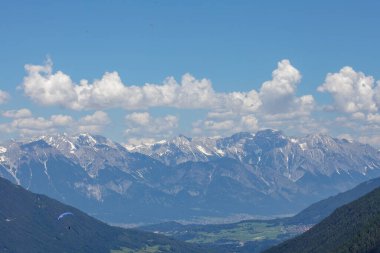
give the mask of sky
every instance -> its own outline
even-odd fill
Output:
[[[125,144],[135,144],[152,142],[182,134],[189,136],[227,136],[240,131],[254,132],[266,128],[280,129],[287,135],[302,136],[313,133],[321,133],[380,146],[380,29],[379,0],[349,1],[283,1],[277,0],[235,1],[176,1],[172,0],[152,1],[113,0],[109,1],[57,1],[39,0],[31,1],[0,1],[0,140],[58,133],[74,134],[84,132],[100,134]]]

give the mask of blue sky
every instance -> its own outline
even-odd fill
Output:
[[[303,135],[314,132],[323,132],[336,136],[356,139],[376,145],[380,139],[380,92],[379,84],[380,32],[378,32],[380,1],[154,1],[1,1],[0,6],[0,32],[1,36],[0,59],[0,128],[2,139],[53,132],[78,132],[85,131],[99,133],[126,144],[157,140],[181,133],[192,136],[228,135],[238,131],[254,131],[268,127],[280,129],[290,135]],[[79,85],[82,79],[87,80],[87,87]],[[26,71],[26,64],[35,66]]]

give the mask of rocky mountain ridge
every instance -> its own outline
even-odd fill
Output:
[[[72,136],[63,134],[44,136],[24,141],[12,140],[0,147],[0,175],[35,192],[43,193],[78,207],[104,220],[123,223],[136,222],[157,222],[172,219],[189,219],[202,216],[216,216],[223,217],[236,214],[275,215],[297,212],[313,202],[351,188],[363,181],[380,176],[380,152],[369,145],[333,138],[326,135],[316,134],[298,138],[285,136],[282,132],[274,130],[264,130],[256,133],[240,133],[224,138],[190,138],[183,136],[154,144],[131,148],[127,148],[102,136],[82,134]]]

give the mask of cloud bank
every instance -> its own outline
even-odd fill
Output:
[[[76,120],[72,116],[59,114],[52,115],[48,118],[40,117],[34,117],[29,109],[23,108],[22,109],[6,111],[2,115],[13,120],[9,122],[0,124],[0,132],[7,133],[14,133],[23,137],[27,137],[47,134],[51,134],[63,131],[70,133],[79,133],[84,132],[95,133],[99,133],[110,123],[110,119],[106,113],[101,111],[97,111],[92,114],[84,116]]]
[[[2,90],[0,90],[0,104],[4,104],[4,103],[8,102],[8,101],[10,97],[8,93]]]
[[[158,139],[161,139],[171,137],[176,129],[178,128],[178,118],[173,115],[168,115],[161,117],[155,117],[151,116],[149,112],[134,112],[126,115],[125,120],[127,127],[125,131],[125,135],[129,143],[138,144],[145,142],[152,142]]]
[[[298,94],[298,88],[303,85],[301,72],[286,59],[279,61],[270,78],[260,85],[256,85],[246,91],[216,92],[210,79],[203,78],[199,79],[188,73],[183,75],[179,81],[169,75],[162,83],[148,83],[137,85],[130,85],[123,82],[117,72],[107,72],[98,79],[91,81],[87,80],[73,81],[69,75],[58,70],[54,72],[52,61],[48,59],[44,65],[25,65],[26,75],[21,86],[25,96],[41,106],[59,107],[69,110],[94,112],[76,120],[70,115],[55,114],[49,118],[33,117],[29,109],[9,110],[2,113],[3,117],[12,120],[0,126],[11,127],[21,134],[36,133],[43,129],[54,131],[64,129],[70,131],[95,132],[99,133],[112,121],[105,110],[111,111],[115,109],[125,110],[125,118],[117,122],[123,122],[124,128],[123,137],[130,143],[159,140],[181,132],[179,115],[189,113],[193,110],[203,109],[206,115],[193,121],[188,132],[194,135],[227,135],[240,131],[256,131],[262,128],[275,128],[295,133],[307,134],[313,132],[335,133],[340,136],[348,136],[368,142],[378,139],[380,128],[380,81],[376,81],[374,77],[355,70],[347,65],[336,73],[327,73],[324,82],[315,90],[332,97],[333,104],[318,104],[312,94]],[[156,108],[172,111],[177,110],[176,115],[153,116],[150,111]],[[0,104],[9,101],[9,94],[0,90]]]
[[[87,80],[81,80],[78,85],[72,81],[71,77],[59,71],[53,73],[53,66],[52,61],[48,60],[45,65],[26,65],[25,69],[27,73],[22,85],[25,95],[34,101],[42,105],[49,106],[60,106],[75,110],[102,110],[112,108],[122,108],[128,110],[145,109],[153,107],[169,107],[185,109],[194,109],[205,108],[222,109],[228,107],[232,107],[239,110],[250,111],[254,111],[261,105],[256,92],[252,91],[247,93],[238,92],[230,93],[216,93],[214,90],[210,81],[206,79],[198,80],[190,74],[183,75],[179,83],[172,77],[166,78],[162,84],[151,84],[147,83],[141,86],[129,85],[124,84],[117,72],[106,72],[100,79],[95,80],[91,83]]]

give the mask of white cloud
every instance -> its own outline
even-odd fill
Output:
[[[346,113],[354,113],[358,112],[369,113],[377,112],[379,108],[380,89],[378,84],[376,88],[373,76],[365,76],[365,74],[361,72],[357,72],[350,67],[346,66],[341,69],[338,73],[329,73],[326,77],[325,81],[322,85],[318,87],[318,91],[323,92],[328,92],[333,96],[335,104],[335,108],[340,111]]]
[[[47,62],[44,66],[26,65],[27,75],[24,80],[23,86],[25,94],[34,101],[44,105],[57,105],[76,110],[101,109],[108,108],[121,108],[129,110],[140,109],[147,109],[153,107],[167,107],[195,109],[200,108],[209,110],[209,116],[194,127],[193,132],[199,132],[203,128],[207,131],[215,133],[237,131],[241,130],[250,131],[258,129],[260,124],[266,121],[301,117],[309,115],[314,108],[314,98],[310,95],[296,97],[297,86],[301,79],[301,73],[287,60],[282,60],[272,74],[272,80],[263,83],[259,92],[253,89],[247,92],[218,93],[213,89],[211,81],[207,79],[197,79],[186,73],[178,83],[173,77],[166,78],[162,84],[145,84],[141,86],[129,86],[124,84],[117,72],[106,73],[98,80],[91,82],[82,79],[78,84],[73,82],[69,76],[59,71],[53,73],[51,60]],[[127,116],[127,126],[126,135],[130,138],[133,134],[142,136],[140,132],[143,125],[148,138],[155,138],[166,135],[178,126],[178,119],[174,116],[158,118],[154,118],[146,111],[145,113],[132,113]],[[83,130],[90,129],[97,130],[87,123],[87,127],[80,125],[79,129]]]
[[[157,139],[155,138],[135,138],[131,137],[127,139],[128,143],[124,143],[124,145],[128,150],[128,148],[132,148],[132,149],[136,146],[144,144],[153,144],[157,142]]]
[[[29,97],[34,101],[44,105],[59,105],[64,106],[72,104],[74,106],[76,105],[77,95],[73,87],[71,78],[60,71],[52,74],[52,63],[48,58],[46,65],[42,66],[34,65],[26,65],[25,68],[28,74],[24,79],[23,87],[24,89],[25,95]]]
[[[52,63],[49,59],[44,66],[34,65],[26,65],[25,67],[27,74],[22,85],[25,95],[32,99],[33,101],[46,106],[57,105],[76,110],[100,109],[113,108],[123,108],[128,110],[143,109],[154,107],[195,108],[202,108],[224,110],[254,111],[258,109],[261,104],[257,92],[253,90],[249,92],[216,93],[213,88],[210,80],[204,79],[199,80],[188,74],[183,75],[180,84],[173,77],[169,77],[164,80],[163,84],[146,84],[142,86],[129,86],[124,84],[117,72],[108,72],[103,75],[101,79],[96,80],[92,83],[86,80],[81,80],[79,84],[74,83],[69,76],[60,71],[53,73],[52,68]]]
[[[375,90],[374,88],[374,92],[375,94],[374,93],[375,100],[378,106],[378,110],[380,106],[380,81],[377,81],[376,84],[377,84]]]
[[[14,133],[21,136],[32,136],[55,133],[64,131],[66,132],[73,133],[82,132],[99,133],[110,121],[107,114],[101,111],[98,111],[91,115],[87,115],[75,121],[71,116],[58,114],[50,116],[49,118],[39,117],[32,117],[32,113],[27,109],[22,109],[20,110],[12,110],[4,113],[7,117],[12,118],[11,122],[0,124],[0,132],[9,133]]]
[[[202,131],[211,135],[225,135],[240,131],[255,131],[262,127],[266,127],[285,128],[281,124],[285,122],[289,124],[299,124],[298,122],[312,121],[308,118],[315,108],[315,102],[312,95],[306,95],[299,97],[296,95],[297,87],[301,80],[301,73],[287,60],[283,60],[278,63],[277,67],[272,74],[272,79],[263,83],[259,92],[252,90],[247,93],[234,92],[230,93],[226,96],[225,107],[209,112],[206,119],[196,121],[193,125],[193,134],[202,135]]]
[[[199,136],[207,135],[205,136],[225,136],[230,135],[237,132],[246,131],[253,132],[259,130],[258,122],[257,118],[252,114],[247,114],[243,115],[239,114],[224,114],[225,117],[220,117],[221,115],[210,114],[205,120],[198,120],[193,123],[192,134]]]
[[[0,104],[2,104],[6,103],[9,99],[10,97],[8,93],[4,91],[0,90]]]
[[[31,111],[30,110],[26,108],[21,108],[23,109],[15,110],[9,110],[2,113],[3,116],[9,118],[22,118],[31,117],[32,115]]]
[[[380,139],[380,135],[363,135],[365,136],[360,136],[357,140],[362,143],[365,143],[371,145],[375,147],[379,147]]]
[[[342,131],[348,131],[353,137],[362,142],[377,146],[379,146],[380,130],[380,82],[375,80],[372,76],[366,76],[364,73],[355,71],[353,68],[346,66],[341,69],[338,73],[331,73],[327,74],[325,81],[317,90],[321,92],[326,92],[332,95],[334,102],[333,108],[335,112],[339,113],[337,123],[329,128],[334,131],[338,129]]]
[[[208,108],[213,107],[219,102],[213,89],[210,81],[206,79],[198,80],[189,74],[185,74],[182,78],[181,85],[177,85],[178,88],[173,95],[175,98],[174,103],[176,106],[174,107],[185,108]]]
[[[24,79],[23,88],[26,95],[36,102],[43,105],[58,105],[77,110],[88,109],[117,108],[132,109],[145,108],[159,106],[166,106],[182,108],[202,108],[211,106],[215,99],[215,95],[210,81],[206,79],[197,80],[189,74],[183,75],[180,85],[171,77],[167,78],[162,85],[150,84],[146,84],[142,87],[138,86],[128,86],[123,83],[117,72],[108,72],[104,74],[102,78],[91,83],[86,80],[81,80],[79,84],[75,84],[69,76],[59,71],[55,73],[52,72],[52,64],[49,60],[44,66],[32,65],[26,65],[27,76]]]
[[[241,131],[254,132],[261,128],[272,128],[281,129],[292,134],[320,132],[332,132],[337,136],[342,133],[369,142],[377,136],[380,129],[380,81],[376,81],[372,76],[368,76],[349,67],[342,68],[339,72],[327,74],[325,81],[317,90],[333,95],[334,104],[324,105],[324,110],[319,110],[312,95],[298,95],[297,90],[301,84],[302,74],[286,59],[279,62],[270,80],[263,82],[259,88],[246,91],[236,91],[228,93],[215,91],[210,79],[198,79],[189,74],[184,74],[179,81],[169,76],[160,84],[148,83],[137,86],[124,84],[117,72],[107,72],[97,80],[92,81],[84,80],[75,83],[70,76],[60,71],[53,71],[53,64],[49,59],[45,65],[25,65],[26,73],[22,87],[25,95],[37,103],[47,106],[59,106],[75,110],[96,110],[93,114],[74,119],[71,115],[56,114],[46,118],[36,117],[26,108],[1,112],[2,116],[9,118],[11,122],[0,125],[0,131],[30,135],[60,131],[101,133],[111,121],[104,109],[111,108],[121,108],[127,110],[143,110],[146,112],[134,112],[126,115],[124,134],[129,143],[150,142],[171,136],[180,132],[178,117],[173,115],[154,117],[149,112],[149,108],[162,107],[185,109],[206,109],[207,115],[204,119],[196,120],[191,127],[194,135],[225,136]],[[0,91],[0,103],[4,103],[10,98],[6,92]],[[325,115],[331,113],[331,118]]]
[[[53,127],[54,125],[52,121],[41,117],[34,118],[30,117],[31,118],[19,118],[12,121],[11,125],[14,129],[18,129],[22,131],[20,132],[27,131],[34,131],[38,130],[42,131],[47,130]]]
[[[51,118],[52,123],[56,126],[68,126],[72,125],[74,121],[72,117],[67,115],[52,115]]]
[[[272,72],[272,80],[263,83],[260,89],[259,95],[263,104],[262,108],[262,112],[266,114],[279,115],[283,114],[288,118],[289,114],[308,113],[314,108],[314,99],[312,95],[308,95],[300,97],[296,97],[297,86],[301,80],[301,74],[296,68],[292,66],[289,60],[283,60],[278,63],[277,69]]]
[[[357,120],[363,120],[367,117],[366,116],[364,113],[360,112],[356,112],[352,114],[351,117],[352,119]]]
[[[232,129],[236,126],[236,123],[232,120],[214,121],[216,120],[206,120],[205,122],[204,120],[203,127],[207,130],[214,130],[221,131],[219,130],[226,131]]]
[[[215,112],[211,111],[213,112],[208,112],[207,117],[207,118],[212,119],[221,119],[230,118],[234,116],[235,115],[237,115],[234,112],[230,111],[219,112]]]
[[[246,130],[247,131],[251,131],[251,132],[255,131],[259,129],[258,124],[258,120],[252,115],[246,115],[242,117],[241,120],[242,129]]]
[[[100,133],[104,128],[107,125],[111,122],[106,112],[101,111],[97,111],[90,115],[87,115],[79,119],[77,123],[78,127],[77,131],[82,132],[96,133]]]
[[[327,132],[342,126],[342,132],[350,134],[355,138],[360,137],[352,131],[365,131],[364,128],[357,129],[361,124],[373,131],[380,125],[380,82],[376,82],[373,77],[367,76],[348,67],[344,67],[337,73],[331,73],[327,75],[324,83],[317,90],[331,94],[334,99],[334,105],[327,105],[324,110],[318,110],[313,95],[298,95],[297,90],[301,83],[301,73],[287,60],[280,61],[272,74],[272,79],[262,83],[261,88],[244,91],[237,91],[228,93],[216,92],[210,80],[206,79],[198,79],[187,73],[178,81],[169,76],[160,84],[147,83],[139,86],[125,85],[117,72],[107,72],[100,79],[92,81],[82,80],[76,83],[66,74],[60,71],[53,72],[52,62],[48,60],[44,66],[26,65],[27,74],[22,85],[25,95],[39,104],[49,106],[59,106],[75,110],[98,110],[94,113],[75,120],[69,115],[54,115],[48,118],[33,117],[28,109],[21,109],[17,111],[6,111],[1,114],[11,119],[18,132],[39,131],[44,127],[49,131],[64,129],[70,132],[93,132],[100,133],[110,122],[108,115],[101,110],[108,108],[121,108],[127,110],[143,109],[147,111],[126,114],[126,129],[124,133],[129,143],[136,143],[142,140],[149,141],[165,138],[177,133],[179,125],[177,116],[169,115],[154,118],[148,111],[149,108],[164,107],[183,109],[207,109],[207,115],[204,119],[194,122],[192,132],[197,135],[227,135],[240,131],[254,131],[266,127],[281,129],[293,133]],[[332,111],[337,114],[333,117],[340,117],[343,121],[325,120],[317,120]],[[35,126],[27,127],[28,123]]]
[[[106,113],[102,111],[97,111],[93,113],[93,114],[85,116],[80,119],[80,122],[84,124],[100,124],[104,125],[109,123],[110,121],[109,117],[108,117],[107,113]]]
[[[156,140],[161,138],[165,138],[171,136],[178,127],[178,118],[173,115],[168,115],[161,117],[155,117],[151,116],[148,112],[133,112],[135,113],[127,114],[125,118],[126,120],[127,129],[125,130],[125,134],[128,139],[128,142],[136,144],[136,142],[150,140]]]
[[[151,117],[149,113],[147,112],[144,112],[140,113],[135,113],[129,114],[126,116],[126,120],[132,122],[130,123],[143,126],[147,126],[150,123],[151,119]]]
[[[367,115],[367,118],[368,122],[378,124],[380,124],[380,114],[373,114],[371,113]]]
[[[219,94],[220,100],[220,105],[215,109],[224,110],[238,112],[242,112],[249,113],[256,112],[262,106],[262,102],[260,98],[258,93],[254,90],[252,90],[248,92],[234,92],[226,94],[220,95]]]

